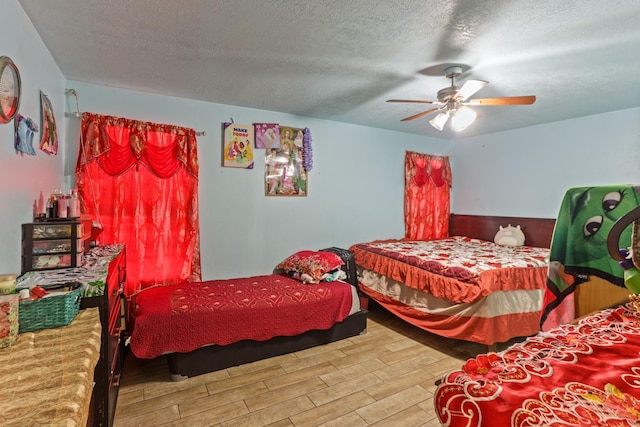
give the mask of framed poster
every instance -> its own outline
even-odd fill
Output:
[[[278,148],[265,149],[265,196],[306,196],[308,191],[307,180],[307,174],[303,166],[302,137],[303,133],[303,129],[293,128],[280,126],[280,144]],[[296,138],[299,134],[299,144]]]
[[[261,148],[271,149],[272,148],[279,148],[280,139],[280,135],[279,124],[275,123],[254,123],[255,131],[255,145],[256,149]]]
[[[254,165],[253,147],[254,143],[254,130],[253,125],[246,125],[231,123],[223,123],[223,166],[241,168],[252,169]]]

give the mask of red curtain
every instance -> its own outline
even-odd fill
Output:
[[[448,157],[437,156],[407,151],[405,158],[405,237],[414,240],[420,240],[442,238],[448,236],[450,208],[450,191],[452,175]]]
[[[101,224],[104,230],[99,237],[100,244],[125,243],[127,268],[125,293],[128,297],[139,290],[152,285],[201,280],[198,202],[198,164],[196,135],[193,129],[138,121],[116,117],[83,113],[79,155],[76,170],[78,192],[83,212]]]

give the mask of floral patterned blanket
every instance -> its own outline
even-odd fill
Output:
[[[523,246],[519,247],[502,246],[491,242],[465,237],[455,236],[436,240],[387,240],[353,245],[350,249],[355,255],[356,263],[362,267],[401,282],[411,287],[454,302],[473,302],[493,292],[502,290],[507,291],[517,289],[542,289],[548,265],[549,249]],[[543,277],[532,279],[531,270],[536,270],[537,276]]]
[[[445,375],[435,392],[434,405],[441,424],[449,426],[566,426],[640,426],[640,314],[630,303],[615,309],[606,310],[583,319],[577,324],[567,324],[527,339],[501,352],[484,354],[467,361],[462,368]]]
[[[390,241],[357,245],[358,247],[395,259],[440,275],[451,277],[464,282],[477,283],[478,278],[483,272],[498,268],[518,268],[547,267],[548,249],[523,246],[518,247],[502,246],[491,242],[458,236],[443,239],[422,241]]]

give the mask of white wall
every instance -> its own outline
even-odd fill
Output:
[[[58,126],[59,154],[55,156],[46,154],[38,149],[41,132],[33,139],[36,156],[18,155],[14,149],[14,121],[0,126],[0,193],[2,197],[0,204],[0,273],[20,273],[21,265],[21,224],[32,220],[32,206],[41,189],[47,194],[53,189],[63,187],[63,165],[65,154],[64,105],[64,87],[67,82],[22,9],[15,0],[3,0],[0,9],[0,56],[9,56],[19,69],[22,82],[22,96],[19,111],[23,116],[34,119],[41,128],[40,107],[40,90],[47,94],[51,102]]]
[[[445,155],[449,149],[449,143],[406,134],[278,113],[136,92],[70,81],[67,88],[77,91],[81,111],[184,126],[207,132],[198,138],[200,170],[199,192],[202,266],[204,279],[221,278],[270,273],[277,263],[293,252],[304,249],[318,249],[330,246],[347,247],[354,243],[371,239],[404,237],[403,211],[404,155],[407,149]],[[308,197],[264,197],[264,150],[255,150],[255,169],[222,168],[222,123],[232,118],[238,123],[270,122],[295,127],[309,127],[313,138],[314,167],[308,177]],[[79,119],[69,118],[70,150],[77,152]],[[73,175],[74,160],[65,168],[67,175]]]
[[[453,144],[454,165],[452,199],[452,211],[457,213],[555,218],[566,190],[572,187],[640,183],[640,107],[608,113],[461,140]]]

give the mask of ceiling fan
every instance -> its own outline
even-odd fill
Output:
[[[441,89],[437,94],[437,101],[421,100],[391,99],[386,102],[415,103],[420,103],[438,105],[436,107],[403,119],[400,121],[408,121],[436,112],[440,112],[429,123],[438,130],[442,131],[448,120],[451,119],[451,130],[456,131],[462,131],[476,120],[477,114],[468,106],[492,106],[515,105],[531,105],[536,101],[536,96],[520,96],[493,98],[467,99],[490,83],[482,80],[468,80],[460,87],[456,86],[455,78],[462,74],[463,70],[461,66],[450,66],[445,69],[445,77],[451,79],[451,86]]]

